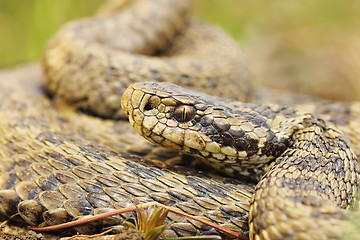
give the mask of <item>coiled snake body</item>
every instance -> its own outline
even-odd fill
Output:
[[[186,168],[170,167],[165,163],[156,161],[174,156],[164,150],[157,150],[135,135],[124,121],[103,120],[75,111],[60,101],[51,101],[41,90],[39,80],[35,80],[32,86],[20,79],[12,83],[2,82],[2,103],[0,107],[0,146],[2,175],[0,179],[0,212],[6,217],[33,225],[52,225],[130,205],[135,198],[138,202],[157,201],[178,208],[192,215],[202,217],[256,239],[337,239],[346,228],[346,210],[352,203],[359,179],[357,159],[343,135],[334,125],[304,110],[272,104],[247,104],[183,89],[173,84],[152,82],[173,80],[176,84],[212,93],[216,88],[221,94],[244,100],[250,96],[251,85],[248,81],[249,74],[242,56],[235,43],[222,32],[198,21],[186,23],[187,1],[140,1],[126,5],[115,17],[103,17],[71,23],[63,28],[50,43],[44,55],[44,66],[48,90],[53,94],[97,115],[106,117],[121,118],[120,104],[131,124],[139,134],[156,144],[168,147],[196,156],[232,176],[244,176],[251,179],[261,179],[258,184],[198,172]],[[173,214],[169,214],[170,225],[164,235],[171,236],[219,233],[209,227]],[[77,231],[90,233],[120,223],[127,214],[78,227]],[[125,91],[124,86],[142,80],[151,82],[133,84]],[[110,38],[110,33],[119,32],[124,35]],[[109,45],[103,46],[108,39],[112,39]],[[341,129],[348,124],[338,124]],[[174,35],[175,41],[168,44]],[[187,25],[186,31],[179,29]]]

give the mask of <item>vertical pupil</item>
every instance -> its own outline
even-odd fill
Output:
[[[184,105],[180,105],[182,106],[177,107],[174,112],[174,118],[179,122],[186,122],[191,120],[195,115],[195,109],[193,107]]]
[[[185,123],[187,114],[186,108],[185,106],[182,111],[182,119]]]

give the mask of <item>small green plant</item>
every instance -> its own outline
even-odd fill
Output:
[[[164,224],[166,218],[169,211],[168,209],[163,208],[156,205],[153,205],[146,208],[137,208],[136,213],[137,217],[135,219],[135,224],[128,221],[125,222],[125,225],[133,229],[143,232],[145,236],[145,240],[158,240],[161,234],[166,230],[167,224]]]
[[[143,232],[145,236],[145,240],[156,240],[160,239],[161,234],[163,233],[168,226],[165,222],[169,209],[156,205],[152,205],[148,207],[144,208],[140,208],[136,205],[136,212],[135,223],[132,223],[126,220],[124,224],[130,228]],[[167,238],[161,240],[221,240],[221,237],[216,235],[210,235],[206,236],[193,236],[185,237]]]

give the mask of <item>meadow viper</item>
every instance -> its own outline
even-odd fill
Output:
[[[273,104],[242,103],[252,97],[253,89],[247,64],[236,43],[221,30],[197,20],[188,20],[189,1],[168,0],[140,0],[127,3],[117,12],[69,23],[59,31],[46,48],[43,62],[46,84],[46,92],[40,80],[27,82],[22,79],[12,82],[2,82],[0,114],[1,169],[0,188],[0,212],[6,217],[35,226],[52,225],[130,205],[134,200],[138,202],[157,201],[180,209],[192,215],[202,217],[255,239],[339,239],[347,224],[347,209],[352,205],[359,179],[357,158],[340,129],[345,132],[357,154],[356,121],[358,103],[318,105],[314,115],[307,110],[317,105],[290,107]],[[172,148],[199,158],[232,176],[243,177],[239,180],[181,167],[173,167],[159,160],[179,159],[192,160],[188,155],[178,156],[166,150],[159,150],[135,135],[124,120],[109,120],[124,118],[121,105],[135,130],[153,143]],[[173,214],[169,214],[169,228],[165,231],[164,236],[177,236],[207,234],[222,234],[209,227]],[[120,223],[131,215],[126,214],[77,227],[78,232],[92,233]],[[232,98],[238,101],[202,94],[200,90],[210,94]],[[88,115],[73,109],[67,103],[71,104],[92,115]],[[243,179],[261,179],[257,184]],[[339,109],[334,115],[329,109]],[[187,90],[176,85],[194,89]]]

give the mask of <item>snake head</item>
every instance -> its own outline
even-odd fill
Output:
[[[147,82],[133,84],[126,90],[122,97],[122,107],[131,124],[138,133],[154,144],[170,148],[205,159],[207,163],[231,175],[249,172],[245,169],[261,169],[271,160],[278,156],[285,148],[285,144],[280,143],[264,117],[249,108],[241,103],[226,99],[211,96],[182,88],[174,84],[164,83]]]

